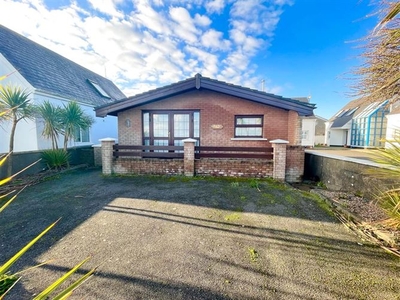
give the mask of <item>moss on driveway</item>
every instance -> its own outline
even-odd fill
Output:
[[[11,299],[28,299],[83,258],[92,254],[91,260],[83,270],[99,265],[98,273],[73,294],[72,299],[400,299],[400,260],[361,240],[350,232],[332,216],[318,197],[270,180],[256,180],[143,176],[105,177],[97,170],[86,170],[67,173],[29,188],[1,215],[0,240],[1,263],[40,231],[57,218],[62,217],[60,223],[23,258],[15,268],[25,268],[48,259],[56,259],[47,265],[29,272],[9,297]]]

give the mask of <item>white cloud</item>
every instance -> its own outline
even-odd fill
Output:
[[[64,6],[48,8],[42,0],[1,0],[0,5],[0,20],[3,25],[22,34],[56,52],[101,75],[105,75],[113,81],[128,95],[136,94],[158,86],[172,83],[200,73],[205,76],[259,89],[261,80],[256,74],[257,65],[253,61],[257,54],[271,42],[273,34],[283,10],[282,6],[291,2],[284,0],[265,1],[249,0],[228,1],[220,0],[190,0],[183,2],[179,0],[134,0],[129,4],[121,0],[89,0],[90,6],[81,6],[78,0]],[[223,11],[229,12],[229,19],[221,20]],[[269,90],[279,91],[279,87],[275,87],[270,84]],[[122,11],[130,6],[132,11]]]
[[[205,76],[211,77],[215,77],[219,70],[218,56],[192,46],[187,46],[186,49],[192,56],[197,62],[197,63],[194,69],[195,69],[195,73],[200,73]]]
[[[194,21],[191,17],[189,13],[185,8],[181,7],[171,7],[169,11],[172,20],[176,22],[171,26],[173,26],[172,31],[179,37],[185,41],[192,44],[196,43],[198,39],[197,35],[201,31],[197,29],[194,23]]]
[[[207,48],[209,48],[212,50],[227,50],[230,48],[230,44],[231,44],[229,40],[224,40],[223,37],[223,33],[219,31],[217,31],[213,29],[210,29],[202,35],[201,40],[202,44]]]
[[[225,6],[225,1],[223,0],[214,0],[212,1],[206,2],[205,6],[208,13],[215,13],[220,14],[223,10]]]
[[[211,22],[210,18],[204,15],[201,15],[197,13],[195,15],[195,22],[197,25],[205,27],[210,25],[211,23]]]
[[[116,5],[116,4],[121,2],[121,0],[118,1],[114,0],[88,0],[92,7],[100,12],[105,13],[103,14],[109,15],[113,17],[121,18],[125,17],[123,13],[117,10]]]
[[[162,12],[158,12],[151,7],[147,1],[143,0],[137,0],[133,2],[137,10],[131,13],[131,22],[134,24],[138,23],[143,27],[151,30],[159,34],[169,34],[169,28],[167,20]]]
[[[230,13],[232,17],[238,17],[246,19],[253,19],[255,15],[253,13],[258,12],[264,10],[265,8],[262,4],[263,0],[238,0],[233,3]]]

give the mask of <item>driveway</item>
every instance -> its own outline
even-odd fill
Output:
[[[323,202],[313,195],[270,181],[200,178],[190,179],[183,177],[105,177],[97,170],[83,170],[61,175],[29,188],[1,215],[0,240],[1,263],[57,218],[62,217],[61,221],[36,245],[27,253],[14,269],[25,268],[49,259],[56,259],[45,266],[27,272],[8,299],[29,299],[74,265],[89,255],[92,259],[82,267],[82,272],[98,265],[98,272],[73,294],[72,299],[309,299],[400,299],[400,260],[361,240],[350,232],[324,209]]]

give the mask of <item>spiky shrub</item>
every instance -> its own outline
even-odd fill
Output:
[[[44,162],[48,167],[50,169],[54,169],[58,170],[63,168],[64,167],[68,167],[69,164],[70,154],[66,151],[62,149],[49,149],[51,150],[46,150],[41,153],[41,157]]]
[[[380,149],[374,160],[384,166],[374,171],[374,176],[384,179],[396,179],[400,178],[400,137],[397,137],[392,140],[386,141],[387,145],[387,149]],[[384,210],[386,213],[388,218],[382,221],[382,224],[396,229],[400,229],[400,186],[395,186],[385,190],[380,190],[376,197],[379,204]]]
[[[400,229],[400,191],[398,190],[391,190],[381,194],[379,197],[379,202],[381,206],[385,211],[388,217],[388,218],[383,221],[381,223],[389,227],[397,229]]]
[[[12,273],[11,274],[10,269],[22,256],[26,252],[50,230],[56,225],[59,220],[57,220],[45,229],[25,246],[21,249],[17,250],[15,255],[8,259],[4,264],[0,265],[0,299],[2,299],[12,288],[18,281],[23,271]],[[91,258],[89,257],[79,263],[57,280],[52,283],[44,290],[35,297],[34,300],[42,300],[49,299],[49,296],[85,263]],[[70,285],[65,288],[54,297],[51,299],[67,299],[71,294],[77,288],[95,272],[96,268],[93,268]],[[13,191],[4,195],[0,195],[0,213],[13,201],[17,198],[18,194],[24,189],[22,189],[17,192]],[[1,186],[9,182],[16,176],[31,166],[28,167],[13,175],[0,180],[0,186]],[[9,158],[10,154],[0,157],[0,168],[4,163]],[[4,199],[6,203],[3,203]]]

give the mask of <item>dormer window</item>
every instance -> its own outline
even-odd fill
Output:
[[[105,90],[96,82],[89,79],[88,80],[88,81],[97,91],[100,95],[106,98],[111,98]]]

